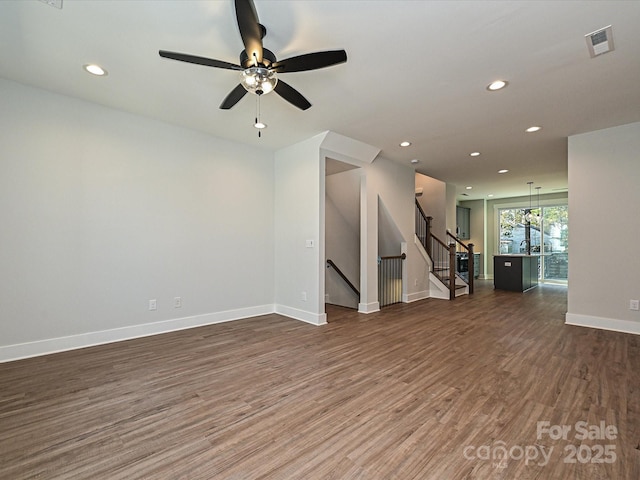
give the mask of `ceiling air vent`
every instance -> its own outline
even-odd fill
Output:
[[[39,0],[42,2],[56,8],[62,9],[62,4],[63,0]]]
[[[593,58],[597,56],[614,50],[612,31],[612,26],[610,25],[589,34],[585,35],[586,41],[591,58]]]

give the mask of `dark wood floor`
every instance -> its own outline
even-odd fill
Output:
[[[640,337],[564,325],[566,288],[546,285],[524,294],[494,291],[491,284],[480,282],[476,295],[449,301],[433,300],[390,306],[379,313],[364,315],[336,307],[328,309],[330,325],[318,327],[273,315],[13,362],[0,365],[0,479],[421,479],[640,479]],[[617,428],[616,438],[581,439],[580,425],[595,433],[602,423]],[[570,426],[565,440],[538,433],[538,423],[547,421],[552,430]]]

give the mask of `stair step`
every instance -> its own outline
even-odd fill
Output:
[[[467,284],[455,284],[455,288],[458,289],[465,288],[469,285]],[[447,278],[445,279],[440,279],[444,284],[448,286],[448,285],[450,282],[451,281]]]

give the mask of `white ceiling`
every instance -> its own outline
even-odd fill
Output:
[[[274,150],[329,129],[380,148],[384,157],[411,166],[410,159],[418,159],[417,171],[456,185],[467,199],[528,194],[527,181],[534,181],[543,194],[567,188],[567,136],[640,120],[640,1],[509,1],[255,0],[258,16],[268,31],[263,43],[281,59],[318,50],[346,49],[349,62],[317,71],[284,74],[280,77],[307,97],[313,105],[307,112],[298,110],[273,93],[261,98],[262,120],[269,125],[260,140],[252,125],[256,109],[255,96],[246,95],[231,111],[218,110],[219,104],[238,83],[238,72],[183,63],[158,57],[160,48],[237,63],[242,46],[231,1],[64,0],[62,10],[35,0],[4,0],[0,2],[0,77],[210,133],[216,136]],[[584,35],[612,24],[615,51],[590,59]],[[99,79],[83,72],[82,64],[100,63],[110,74]],[[488,92],[485,87],[494,79],[507,79],[510,86],[499,92]],[[534,134],[524,134],[525,127],[542,124],[543,130]],[[404,150],[397,145],[405,138],[414,144]],[[496,173],[501,167],[511,170],[503,176]],[[469,157],[471,151],[481,151],[480,157]]]

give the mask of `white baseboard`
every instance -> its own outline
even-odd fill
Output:
[[[275,313],[318,326],[321,325],[327,324],[327,318],[326,313],[318,314],[306,311],[283,305],[275,305]]]
[[[143,337],[236,320],[274,313],[278,313],[285,316],[317,325],[326,324],[326,314],[314,314],[286,307],[269,304],[264,305],[167,320],[163,321],[92,332],[10,345],[0,346],[0,363],[49,354]]]
[[[626,320],[614,319],[578,314],[565,313],[565,324],[579,326],[594,328],[613,331],[640,335],[640,322]]]
[[[376,301],[377,302],[365,303],[359,303],[358,306],[358,312],[361,313],[366,313],[364,314],[372,313],[380,311],[380,303]]]
[[[409,294],[404,294],[403,297],[403,302],[406,303],[410,303],[428,298],[430,297],[430,292],[427,290],[423,290],[425,291],[421,291]]]

